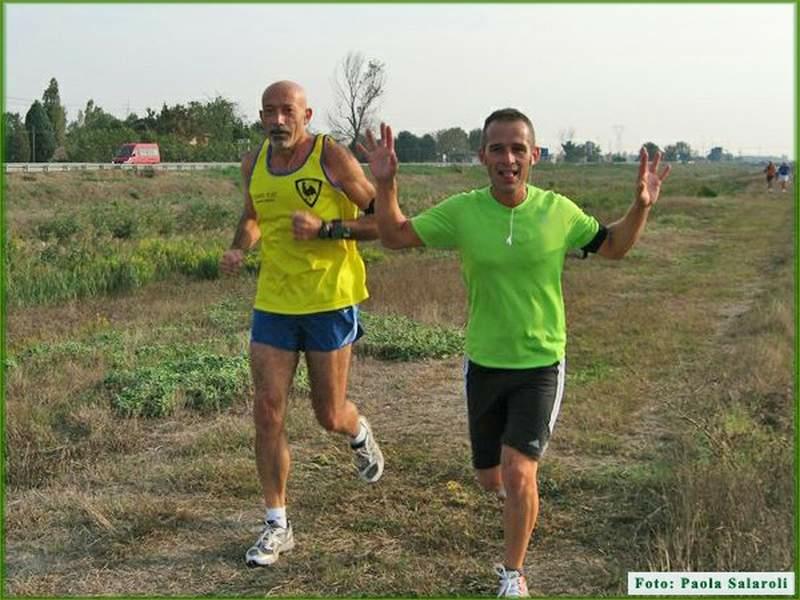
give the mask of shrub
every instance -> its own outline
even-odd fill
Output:
[[[109,228],[113,237],[119,239],[130,239],[136,235],[138,228],[138,224],[132,217],[123,217],[118,220],[110,224]]]
[[[111,402],[114,409],[124,416],[162,417],[172,414],[176,409],[186,406],[202,412],[219,411],[229,406],[246,392],[249,382],[249,368],[246,356],[228,357],[202,352],[194,355],[165,360],[155,366],[145,366],[128,370],[112,370],[105,379],[103,384],[112,394]]]
[[[74,215],[67,215],[66,216],[58,217],[40,224],[37,227],[37,234],[40,240],[45,241],[49,239],[54,238],[60,242],[70,239],[73,236],[80,230],[80,224]]]
[[[402,316],[394,315],[375,315],[362,312],[361,316],[367,333],[357,347],[359,351],[380,359],[397,360],[415,360],[429,358],[446,358],[463,353],[464,337],[462,330],[443,326],[427,326]]]
[[[237,220],[236,209],[221,204],[208,202],[203,200],[193,200],[183,208],[182,215],[179,220],[187,226],[203,230],[211,230],[223,227],[227,228]]]
[[[718,196],[718,194],[715,190],[710,187],[706,185],[702,185],[699,189],[697,193],[697,197],[708,198],[713,198]]]

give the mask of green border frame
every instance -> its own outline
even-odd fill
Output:
[[[800,380],[800,339],[798,327],[800,311],[800,190],[797,185],[797,163],[800,152],[800,141],[798,137],[798,97],[800,90],[798,63],[798,33],[800,26],[799,0],[782,0],[763,2],[748,0],[712,0],[708,2],[700,2],[696,0],[672,0],[661,2],[634,0],[570,0],[566,2],[540,2],[536,0],[506,0],[497,4],[628,4],[651,5],[684,4],[748,4],[752,5],[789,4],[794,5],[794,146],[795,179],[794,192],[794,314],[795,336],[793,364],[794,368],[794,446],[795,456],[794,483],[795,597],[800,597],[800,500],[800,441],[798,433],[800,426],[800,402],[798,398],[798,384]],[[5,452],[5,376],[7,307],[6,300],[6,274],[3,266],[0,276],[0,386],[0,431],[4,435],[0,450],[0,522],[4,528],[0,532],[0,598],[5,598]],[[85,0],[81,2],[36,0],[0,1],[0,32],[5,32],[6,16],[6,5],[11,4],[222,4],[211,0],[143,0],[139,2],[98,0]],[[236,0],[236,4],[364,4],[430,4],[424,0],[344,0],[295,0],[291,2],[275,2],[260,0]],[[1,168],[0,176],[0,248],[4,248],[6,235],[5,204],[5,169]],[[6,91],[6,71],[5,67],[6,39],[3,34],[2,59],[0,66],[0,90]],[[480,0],[437,0],[436,4],[495,4]],[[168,600],[204,598],[208,596],[134,596],[138,598],[154,598]],[[0,133],[4,141],[5,119],[0,119]],[[4,92],[0,100],[3,115],[6,111]],[[703,598],[735,598],[738,596],[703,596]],[[560,598],[594,598],[589,596],[560,596]],[[5,147],[0,145],[0,158],[5,159]],[[642,596],[622,596],[619,598],[647,598]],[[68,596],[72,599],[93,598],[82,596]],[[260,597],[233,596],[240,599]],[[29,599],[40,598],[33,596],[24,596]],[[127,596],[110,596],[118,599]],[[665,597],[689,597],[685,596],[660,596]]]

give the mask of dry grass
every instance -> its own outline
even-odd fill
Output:
[[[769,253],[747,267],[758,269],[764,276],[743,289],[744,297],[720,310],[723,318],[711,339],[716,351],[707,353],[704,364],[686,367],[687,385],[690,381],[693,389],[684,389],[670,404],[684,425],[674,449],[676,464],[674,485],[684,492],[668,506],[664,531],[654,537],[654,567],[661,568],[697,569],[710,565],[709,570],[793,570],[793,533],[787,518],[793,511],[795,486],[793,456],[795,401],[792,387],[793,351],[795,347],[792,293],[794,284],[791,263],[784,258],[792,253],[789,221],[777,227],[784,236],[770,242],[752,239],[751,245],[763,245]],[[728,264],[727,274],[741,270],[741,265]]]
[[[164,171],[154,172],[154,177],[145,177],[132,171],[87,171],[82,173],[68,172],[19,174],[11,173],[4,176],[6,198],[14,198],[8,205],[8,215],[16,224],[25,218],[24,213],[55,213],[57,208],[80,203],[84,204],[115,199],[141,200],[142,204],[150,203],[166,196],[196,197],[201,196],[227,196],[238,193],[237,173],[218,176],[199,175],[189,172],[172,172]]]
[[[255,282],[249,277],[197,283],[178,277],[124,295],[53,306],[15,309],[8,314],[8,345],[16,366],[6,369],[5,595],[14,596],[80,595],[473,596],[493,593],[490,565],[500,557],[500,504],[475,485],[469,462],[460,359],[391,363],[356,353],[349,394],[371,420],[387,456],[387,472],[378,486],[363,486],[353,477],[345,441],[319,430],[306,396],[293,397],[288,426],[294,464],[289,485],[290,513],[299,546],[273,569],[247,571],[241,560],[262,514],[252,452],[251,400],[245,396],[224,413],[202,416],[186,409],[164,419],[122,419],[114,414],[100,382],[113,362],[135,363],[137,349],[195,345],[230,355],[246,346],[247,312]],[[640,246],[623,262],[568,260],[565,281],[570,332],[567,397],[541,473],[542,509],[528,559],[532,591],[538,595],[621,595],[629,569],[790,570],[793,563],[793,397],[791,387],[794,320],[791,298],[791,207],[763,194],[747,193],[700,199],[692,195],[665,196]],[[402,314],[429,324],[463,325],[466,312],[461,277],[453,257],[433,252],[407,252],[370,265],[370,312]],[[590,189],[594,178],[605,195],[628,184],[612,173],[581,172]],[[565,191],[576,185],[564,171],[542,171]],[[677,188],[717,181],[678,173]],[[417,174],[418,202],[426,202],[425,174]],[[447,173],[448,186],[459,176],[476,179],[471,173]]]
[[[433,256],[412,252],[403,252],[390,257],[391,264],[383,268],[372,269],[370,273],[369,288],[371,297],[364,305],[365,309],[392,314],[400,314],[421,322],[433,325],[444,324],[460,327],[465,325],[467,317],[466,296],[457,257],[447,254],[443,256]]]

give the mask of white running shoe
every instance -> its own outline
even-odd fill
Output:
[[[354,453],[354,463],[360,478],[369,483],[374,483],[378,481],[382,475],[384,467],[384,460],[383,455],[375,439],[370,426],[367,420],[364,416],[360,416],[359,421],[364,427],[367,432],[366,438],[362,444],[356,447],[351,447]]]
[[[271,565],[277,561],[281,552],[285,552],[294,548],[294,541],[292,527],[289,521],[286,528],[281,527],[270,521],[265,523],[263,530],[253,546],[247,551],[245,557],[247,566],[251,567],[266,566]]]
[[[497,597],[529,597],[529,593],[525,577],[519,571],[513,570],[508,570],[502,565],[495,565],[495,571],[499,579],[499,585]]]

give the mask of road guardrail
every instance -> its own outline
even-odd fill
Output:
[[[152,165],[134,164],[88,163],[4,163],[4,169],[6,173],[25,172],[53,172],[76,171],[94,171],[98,170],[117,171],[121,170],[140,171],[150,170],[167,171],[189,171],[231,167],[239,168],[240,162],[193,163],[187,162],[183,163],[161,163]]]

